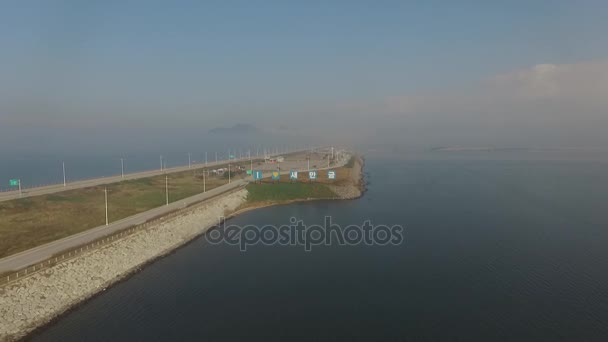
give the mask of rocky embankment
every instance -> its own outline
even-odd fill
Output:
[[[357,156],[354,163],[352,170],[351,177],[350,181],[346,184],[336,185],[331,185],[329,186],[332,191],[342,199],[355,199],[361,197],[365,189],[365,184],[363,178],[363,168],[364,162],[362,158]]]
[[[34,329],[48,322],[77,304],[101,291],[140,268],[148,262],[168,253],[203,233],[208,229],[218,223],[218,218],[238,208],[246,200],[247,190],[239,190],[188,210],[182,215],[158,224],[88,253],[75,259],[70,260],[8,285],[0,289],[0,341],[11,341],[21,338]]]

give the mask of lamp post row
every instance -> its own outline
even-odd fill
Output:
[[[108,204],[108,190],[106,186],[104,189],[105,213],[105,222],[106,226],[109,225]],[[165,175],[165,205],[168,206],[169,202],[168,175]],[[63,186],[67,187],[66,167],[65,162],[62,162]],[[124,179],[125,175],[125,158],[120,158],[121,164],[121,178]],[[166,160],[164,160],[162,155],[160,155],[160,163],[161,171],[166,171]],[[206,169],[203,172],[203,192],[206,192]],[[228,183],[231,184],[231,164],[229,161],[228,166]],[[191,169],[192,165],[192,155],[189,151],[188,156],[188,168]],[[248,150],[247,155],[250,161],[251,166],[249,167],[253,170],[251,150]],[[21,181],[19,178],[18,183],[20,196],[22,194]],[[208,155],[205,151],[205,165],[208,165]],[[216,164],[218,161],[218,155],[216,151],[215,154]],[[259,155],[259,146],[256,151],[256,155]],[[274,148],[277,153],[279,148]],[[244,154],[240,154],[241,160]],[[230,162],[230,154],[228,159]],[[333,153],[333,147],[332,149],[332,155]]]
[[[68,182],[67,181],[66,164],[64,160],[62,163],[62,169],[63,187],[67,187]],[[159,156],[160,166],[160,171],[166,171],[166,159],[161,155]],[[125,158],[120,158],[121,164],[121,178],[125,179]],[[188,168],[191,169],[192,167],[192,153],[188,152]],[[205,152],[205,165],[209,164],[208,163],[208,152]],[[218,163],[219,159],[218,153],[216,150],[215,155],[215,162]],[[248,150],[247,156],[250,160],[252,156],[251,150]],[[256,151],[256,156],[259,156],[260,146],[257,146]],[[273,147],[276,154],[281,150],[277,147]],[[241,159],[245,158],[244,153],[240,154]],[[289,147],[285,147],[284,151],[289,152]],[[267,149],[264,149],[264,155],[266,155],[268,151]],[[228,161],[230,161],[230,154],[228,157]],[[333,146],[332,148],[332,157],[333,155]],[[21,182],[18,183],[21,185]],[[272,149],[269,150],[272,151]]]

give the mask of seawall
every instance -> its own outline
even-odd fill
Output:
[[[218,219],[239,207],[245,200],[247,191],[242,189],[185,211],[183,215],[163,222],[105,246],[87,253],[75,259],[67,261],[33,275],[0,288],[0,341],[13,341],[25,336],[36,328],[49,322],[79,303],[91,297],[139,269],[148,263],[172,251],[200,235],[218,223]]]

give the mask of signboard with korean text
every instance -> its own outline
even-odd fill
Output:
[[[280,173],[277,171],[273,171],[272,174],[272,179],[273,181],[277,181],[280,180]]]

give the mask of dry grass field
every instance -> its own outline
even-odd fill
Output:
[[[99,186],[61,192],[52,194],[0,202],[0,258],[13,254],[105,224],[105,209],[104,188],[108,190],[109,221],[113,222],[161,206],[165,204],[165,176],[151,177]],[[252,184],[248,187],[252,192],[251,201],[276,201],[312,198],[330,198],[336,195],[326,185],[330,184],[339,185],[352,182],[352,164],[336,169],[337,179],[329,181],[326,170],[318,171],[318,180],[309,183],[307,172],[300,172],[297,184],[291,184],[288,175],[281,176],[280,184],[274,184],[270,179],[266,179],[260,184]],[[203,192],[202,169],[169,174],[169,198],[171,203]],[[206,176],[206,189],[210,190],[228,182],[227,173],[222,176]],[[234,170],[241,165],[241,170],[232,172],[232,179],[251,177],[246,175],[244,170],[250,167],[249,162],[232,163]],[[265,171],[265,175],[269,176],[271,171]]]
[[[105,208],[104,187],[108,189],[109,222],[113,222],[160,206],[165,205],[165,175],[147,178],[63,192],[8,201],[0,203],[0,258],[105,224]],[[202,170],[169,174],[169,197],[170,203],[203,192]],[[216,176],[206,178],[206,189],[210,190],[227,182],[227,178]]]

